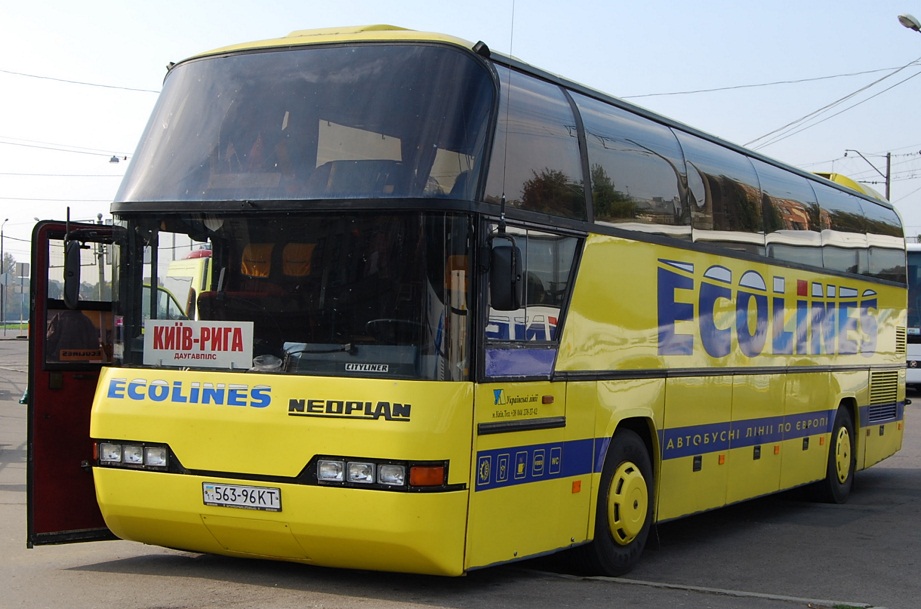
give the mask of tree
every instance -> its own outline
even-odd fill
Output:
[[[0,265],[0,273],[10,273],[11,277],[15,273],[16,267],[16,259],[9,252],[4,252],[3,257],[2,265]]]
[[[0,286],[0,313],[0,317],[4,320],[10,318],[8,314],[12,291],[16,282],[12,279],[15,275],[16,265],[16,260],[9,252],[4,252],[2,262],[0,265],[0,278],[3,282]],[[18,319],[18,312],[16,316]]]
[[[526,181],[523,186],[521,206],[526,209],[557,215],[573,217],[581,217],[584,213],[585,205],[584,194],[581,184],[570,181],[567,175],[561,171],[547,168],[540,173],[532,170],[534,177]]]
[[[603,220],[626,220],[635,218],[637,213],[637,204],[625,193],[618,191],[611,178],[600,164],[594,164],[591,169],[593,194],[596,218]]]

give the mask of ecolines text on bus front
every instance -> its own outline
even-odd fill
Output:
[[[748,358],[763,355],[872,355],[876,352],[878,296],[877,291],[829,282],[812,281],[791,275],[773,275],[767,278],[757,271],[749,270],[739,273],[720,265],[711,265],[698,274],[693,263],[659,259],[657,274],[658,351],[659,355],[691,355],[701,346],[710,357],[721,358],[738,351]]]

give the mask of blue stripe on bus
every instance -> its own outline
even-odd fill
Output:
[[[496,449],[477,452],[476,490],[478,491],[536,482],[589,474],[593,471],[595,440],[589,439]]]
[[[589,438],[588,439],[509,447],[481,451],[477,453],[476,491],[481,491],[601,472],[611,438]],[[832,432],[836,410],[822,411],[730,422],[698,425],[659,430],[659,440],[663,459],[667,460],[797,439]],[[902,420],[904,415],[904,402],[860,408],[861,427],[867,426],[866,420],[874,413],[885,413],[887,423]],[[870,425],[883,423],[875,419]]]
[[[665,460],[797,439],[832,432],[836,410],[829,410],[738,421],[698,425],[660,430],[659,437],[663,460]],[[904,415],[904,402],[880,406],[861,407],[859,415],[861,427],[887,422],[902,420]],[[876,421],[870,417],[874,412],[877,417]]]

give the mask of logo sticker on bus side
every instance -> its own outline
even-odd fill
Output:
[[[701,347],[710,357],[721,358],[737,351],[750,358],[762,355],[873,355],[877,347],[878,319],[878,295],[875,290],[829,282],[777,275],[767,278],[753,270],[737,273],[721,265],[708,266],[702,273],[692,263],[660,259],[657,277],[658,350],[661,355],[691,355]]]

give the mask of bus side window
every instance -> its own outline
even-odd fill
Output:
[[[510,207],[570,218],[584,219],[586,215],[582,168],[574,117],[570,105],[558,86],[503,68],[498,68],[502,90],[501,109],[487,182],[485,196],[487,201],[497,202],[505,195]]]
[[[754,166],[747,156],[706,140],[678,131],[677,135],[686,159],[689,185],[693,240],[697,242],[716,242],[727,248],[761,255],[765,254],[765,240],[761,190]]]
[[[811,183],[804,177],[791,173],[756,159],[753,161],[761,186],[766,239],[767,255],[772,258],[821,268],[823,264],[821,234],[823,228],[820,210]]]
[[[668,127],[580,94],[573,94],[584,121],[589,160],[595,222],[632,230],[664,234],[685,239],[690,236],[689,217],[687,206],[685,168],[681,150],[675,135]]]
[[[514,238],[516,246],[520,249],[522,261],[522,275],[524,282],[524,301],[518,310],[506,311],[490,308],[490,317],[486,332],[487,340],[523,342],[555,342],[560,338],[557,330],[565,304],[572,286],[572,274],[579,240],[575,237],[557,235],[531,230],[509,228],[509,234]]]
[[[46,334],[45,351],[48,362],[104,361],[105,356],[101,348],[100,329],[83,311],[67,309],[56,311],[49,309]],[[102,314],[98,312],[89,312],[95,314],[101,323]]]

